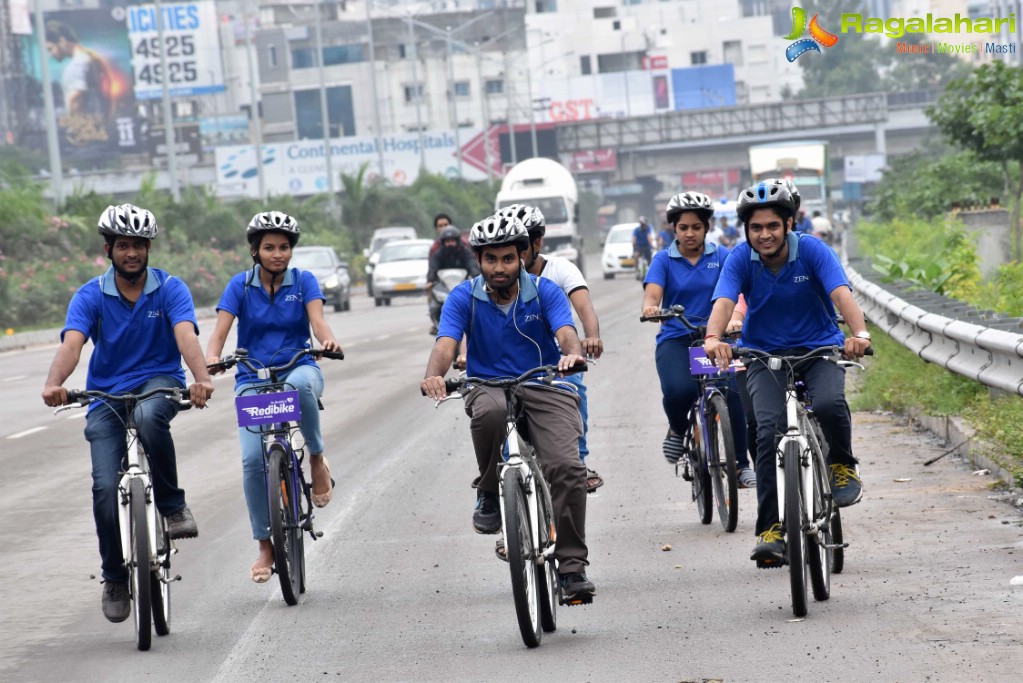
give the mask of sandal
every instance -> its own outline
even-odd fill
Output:
[[[272,567],[254,567],[251,568],[251,581],[259,584],[268,582],[272,574]]]
[[[497,558],[505,562],[508,561],[506,552],[505,543],[504,539],[502,538],[497,540],[495,548],[495,553]]]
[[[331,476],[330,481],[330,489],[326,492],[321,494],[313,493],[311,495],[311,499],[314,506],[318,508],[322,508],[329,504],[332,498],[335,482]],[[329,463],[324,455],[322,456],[324,465],[330,475]]]
[[[592,493],[605,484],[604,481],[600,475],[594,470],[587,468],[586,475],[586,483],[587,493]]]

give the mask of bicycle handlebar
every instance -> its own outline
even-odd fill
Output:
[[[178,387],[158,387],[138,394],[131,393],[113,394],[97,390],[67,390],[69,404],[57,407],[54,414],[74,408],[84,407],[96,400],[134,401],[138,402],[159,394],[166,394],[168,399],[177,401],[183,410],[192,407],[191,400],[183,395],[186,390]]]
[[[660,312],[652,316],[640,316],[640,322],[657,321],[662,321],[674,318],[678,319],[684,326],[691,330],[696,331],[705,330],[705,326],[697,326],[692,324],[684,315],[685,307],[680,304],[676,304],[667,309],[661,309]]]
[[[748,361],[778,359],[793,368],[800,363],[816,358],[820,358],[836,364],[848,360],[843,358],[843,347],[836,345],[830,345],[813,349],[802,355],[794,356],[773,354],[747,347],[734,347],[734,355],[743,359],[743,363],[748,366]],[[873,347],[868,347],[863,355],[874,356]]]
[[[247,349],[239,348],[234,353],[223,358],[216,363],[207,365],[207,369],[222,369],[226,370],[239,364],[253,372],[258,373],[262,370],[268,373],[281,373],[291,369],[301,358],[307,355],[317,358],[325,358],[337,360],[344,360],[344,353],[340,351],[329,351],[321,349],[300,349],[286,364],[274,366],[264,366],[258,361],[249,358]]]
[[[476,377],[450,378],[445,379],[445,388],[448,394],[452,394],[468,384],[475,384],[500,388],[509,387],[524,383],[538,375],[543,375],[540,381],[549,385],[556,381],[556,375],[560,374],[565,375],[587,371],[587,365],[583,364],[563,373],[554,365],[539,366],[523,373],[516,378],[498,378],[488,379]],[[426,392],[421,389],[421,394],[425,396]]]

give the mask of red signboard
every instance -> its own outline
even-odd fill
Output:
[[[726,186],[730,187],[738,185],[740,176],[740,169],[728,169],[724,171],[703,171],[682,173],[682,186],[688,190],[710,190],[717,194]]]
[[[642,59],[642,68],[645,70],[661,70],[668,69],[668,56],[660,55],[658,56],[644,56]]]
[[[599,150],[576,152],[572,154],[571,165],[572,172],[594,172],[615,171],[617,167],[617,155],[615,149],[601,149]]]

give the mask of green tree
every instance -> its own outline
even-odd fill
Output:
[[[1018,262],[1023,256],[1023,238],[1020,227],[1020,202],[1023,197],[1023,175],[1016,172],[1023,159],[1023,69],[1007,66],[1002,62],[995,62],[976,69],[969,78],[963,78],[953,81],[935,106],[930,107],[927,112],[944,136],[956,146],[973,152],[978,159],[999,164],[1006,189],[1010,187],[1015,176],[1014,195],[1011,210],[1011,226],[1014,244],[1014,257]]]

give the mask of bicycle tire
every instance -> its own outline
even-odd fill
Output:
[[[834,550],[832,558],[832,568],[831,570],[833,574],[840,574],[844,568],[844,548],[843,533],[840,513],[840,509],[836,506],[834,509],[831,525],[833,544],[837,546]]]
[[[153,597],[152,604],[153,625],[157,636],[164,636],[170,634],[171,612],[171,605],[170,546],[164,518],[156,511],[157,556],[158,566],[150,574],[151,593]]]
[[[150,548],[146,507],[146,494],[143,480],[133,477],[129,482],[129,499],[130,531],[131,537],[129,545],[131,557],[127,561],[130,577],[130,584],[137,648],[142,651],[150,650],[152,633],[150,566]]]
[[[560,578],[558,572],[556,559],[551,555],[544,560],[542,575],[538,581],[541,625],[544,632],[556,632],[557,607],[560,601]],[[541,478],[540,468],[536,465],[535,460],[531,460],[530,465],[537,491],[537,497],[541,520],[539,547],[545,551],[556,543],[556,531],[550,494],[545,480]]]
[[[278,575],[283,597],[288,605],[293,606],[298,603],[299,587],[301,568],[293,565],[292,535],[289,530],[293,531],[296,525],[292,509],[293,490],[290,473],[288,454],[280,444],[273,444],[269,447],[267,473],[271,539],[274,547],[275,570]]]
[[[812,589],[815,600],[822,601],[830,598],[830,578],[833,562],[833,551],[830,547],[833,543],[831,528],[831,516],[834,505],[829,493],[821,446],[817,436],[818,430],[815,425],[808,432],[809,455],[812,468],[812,495],[810,518],[817,526],[817,534],[807,540],[807,556]]]
[[[504,506],[506,552],[509,565],[516,614],[521,636],[527,647],[534,648],[540,645],[542,634],[538,573],[533,551],[533,540],[525,488],[519,469],[506,467],[503,477],[502,495]]]
[[[692,430],[694,447],[690,452],[693,469],[693,479],[692,483],[693,497],[701,523],[706,525],[711,523],[713,516],[713,502],[712,485],[709,467],[708,436],[705,431],[699,415],[694,411],[692,415],[690,430]]]
[[[715,395],[710,398],[707,419],[710,433],[708,438],[710,470],[709,474],[713,484],[713,491],[717,504],[718,517],[725,532],[734,532],[737,526],[738,516],[738,495],[737,468],[734,442],[729,415],[724,397],[720,395]]]
[[[795,617],[804,617],[807,613],[807,593],[805,543],[803,529],[805,505],[802,496],[800,454],[799,444],[793,440],[785,444],[783,455],[783,465],[785,481],[785,521],[786,543],[788,558],[792,609]]]

